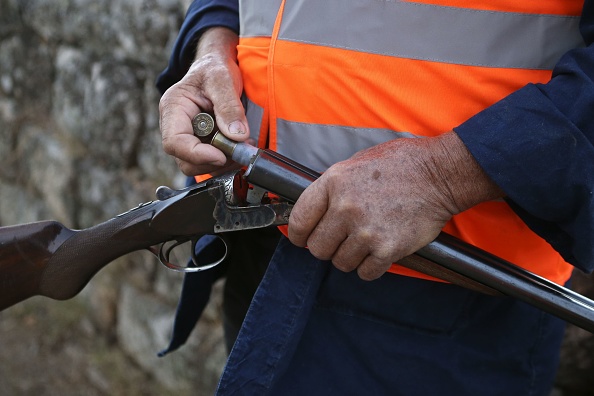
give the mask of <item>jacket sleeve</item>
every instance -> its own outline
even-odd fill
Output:
[[[570,263],[587,272],[594,270],[594,22],[594,1],[585,0],[580,29],[587,47],[573,50],[564,55],[554,69],[552,79],[546,84],[536,84],[528,85],[478,114],[456,128],[456,132],[485,171],[506,192],[508,202],[527,225],[546,240]]]
[[[208,28],[219,26],[226,27],[239,33],[239,25],[238,0],[194,0],[188,9],[184,21],[174,44],[167,68],[158,76],[156,83],[157,87],[162,94],[172,85],[179,81],[186,73],[194,58],[196,44],[201,34]]]

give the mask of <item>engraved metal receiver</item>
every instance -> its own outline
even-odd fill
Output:
[[[158,246],[154,246],[149,249],[167,268],[180,272],[199,272],[213,267],[221,263],[227,255],[227,245],[224,235],[228,232],[282,225],[287,223],[293,204],[275,196],[270,196],[267,191],[260,189],[258,194],[249,194],[255,188],[246,181],[243,170],[237,170],[209,179],[202,183],[179,190],[174,190],[163,186],[158,188],[156,195],[166,206],[155,214],[151,222],[151,228],[174,235],[181,235]],[[214,261],[206,264],[201,264],[201,260],[196,256],[196,245],[201,237],[208,234],[219,237],[224,244],[224,251],[220,257]],[[191,261],[191,265],[181,265],[176,263],[174,251],[189,243]]]

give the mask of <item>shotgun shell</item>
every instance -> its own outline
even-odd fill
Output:
[[[213,118],[210,114],[206,113],[198,113],[192,120],[192,126],[194,134],[197,137],[204,143],[210,144],[213,134],[219,130],[218,129]]]

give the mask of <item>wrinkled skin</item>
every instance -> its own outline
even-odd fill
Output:
[[[455,134],[450,133],[438,138],[416,139],[398,139],[361,151],[349,159],[336,164],[303,193],[292,212],[289,230],[289,239],[298,246],[308,246],[313,255],[320,259],[331,260],[338,269],[345,271],[356,270],[362,279],[370,280],[378,278],[395,262],[428,244],[437,236],[447,221],[454,215],[479,202],[483,193],[477,189],[473,173],[481,174],[470,167],[456,168],[452,146],[461,144]],[[453,168],[442,170],[440,164],[448,164]]]
[[[234,33],[224,28],[213,28],[205,33],[198,47],[196,59],[183,79],[166,91],[160,102],[160,126],[164,151],[175,158],[180,170],[188,176],[210,173],[231,165],[222,152],[207,144],[202,144],[193,134],[191,120],[199,112],[214,112],[220,131],[229,138],[236,141],[245,141],[249,136],[248,125],[240,98],[243,87],[239,68],[236,62],[236,47],[238,39]]]
[[[289,239],[298,246],[307,246],[315,257],[331,261],[341,271],[356,271],[361,278],[367,280],[376,279],[388,270],[392,263],[424,246],[433,240],[452,216],[480,202],[502,197],[503,193],[483,172],[453,131],[435,138],[413,139],[398,139],[367,149],[331,167],[303,193],[293,209],[289,223]],[[209,173],[232,165],[221,152],[212,146],[203,144],[192,134],[191,118],[200,111],[214,111],[220,131],[232,140],[245,141],[250,136],[240,97],[242,87],[241,76],[236,60],[237,35],[225,28],[212,28],[202,36],[197,51],[196,60],[185,77],[165,93],[160,103],[160,122],[164,150],[176,158],[179,168],[187,175]]]

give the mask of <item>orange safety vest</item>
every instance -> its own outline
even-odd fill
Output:
[[[375,0],[240,0],[240,38],[238,56],[247,102],[246,110],[251,132],[258,142],[320,172],[360,150],[395,138],[435,136],[452,129],[480,111],[529,83],[545,83],[550,80],[552,67],[568,49],[584,46],[578,27],[583,0],[429,0],[413,1]],[[565,283],[573,270],[549,244],[530,230],[502,200],[480,204],[454,217],[443,231],[558,283]],[[393,264],[390,272],[425,278],[430,277]]]

